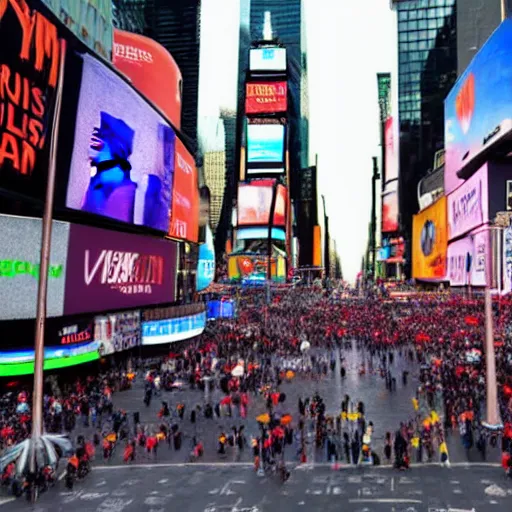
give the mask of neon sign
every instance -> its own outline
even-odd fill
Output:
[[[6,259],[4,260],[0,260],[0,277],[6,277],[13,278],[22,275],[30,275],[37,279],[39,278],[40,272],[40,268],[39,264],[27,262],[28,261],[12,260]],[[49,269],[48,273],[49,277],[57,279],[63,277],[63,271],[64,267],[61,263],[60,265],[49,265]]]

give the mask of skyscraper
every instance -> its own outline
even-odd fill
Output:
[[[399,207],[401,228],[406,244],[406,259],[405,274],[410,275],[412,228],[412,215],[418,211],[417,188],[420,179],[432,168],[435,152],[444,146],[444,99],[456,80],[457,72],[456,0],[392,0],[392,6],[396,9],[398,17],[398,110],[400,126],[400,142]]]
[[[192,150],[197,152],[197,123],[198,101],[199,63],[200,29],[200,12],[201,0],[181,0],[173,3],[167,0],[114,0],[114,25],[121,29],[146,35],[163,45],[171,54],[180,68],[183,79],[182,104],[182,117],[181,130]]]

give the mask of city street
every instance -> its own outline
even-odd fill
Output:
[[[283,485],[273,478],[259,478],[249,465],[200,465],[173,467],[162,465],[131,467],[116,467],[97,469],[71,491],[66,490],[61,482],[48,495],[43,495],[32,511],[37,512],[63,512],[75,509],[84,512],[152,512],[171,510],[187,512],[266,512],[279,510],[294,511],[309,510],[361,512],[481,512],[510,510],[512,506],[512,486],[499,468],[474,466],[447,470],[434,466],[417,468],[405,473],[385,468],[358,468],[334,472],[326,468],[299,467],[293,471],[288,482]],[[26,500],[3,501],[4,508],[14,512],[28,509]]]

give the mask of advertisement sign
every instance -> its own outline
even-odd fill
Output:
[[[89,55],[84,55],[82,76],[66,202],[67,207],[133,224],[141,225],[168,233],[170,208],[173,183],[175,134],[167,123],[132,87],[106,66]]]
[[[13,319],[28,319],[36,316],[42,229],[42,223],[40,219],[28,218],[4,215],[0,215],[0,223],[2,227],[0,231],[0,296],[4,299],[0,308],[0,320]],[[67,265],[67,255],[70,225],[66,223],[53,221],[51,249],[49,267],[47,301],[47,317],[62,316],[64,305],[64,296]]]
[[[485,286],[487,282],[486,262],[490,256],[489,239],[489,232],[486,228],[485,229],[472,233],[473,245],[473,260],[472,269],[471,284],[475,286]]]
[[[235,317],[235,302],[232,300],[217,300],[208,300],[207,307],[207,316],[208,320],[213,320],[221,318],[225,318],[230,319]]]
[[[283,163],[284,159],[284,143],[285,127],[280,124],[249,124],[247,127],[247,152],[249,164],[274,163]]]
[[[152,345],[176,342],[188,339],[200,335],[204,331],[206,324],[206,312],[204,311],[198,314],[164,320],[144,322],[142,326],[142,345]]]
[[[111,231],[79,225],[72,225],[69,237],[68,267],[66,274],[66,287],[64,313],[68,315],[86,312],[104,311],[170,302],[175,301],[177,254],[177,243],[168,240]]]
[[[195,164],[194,158],[179,139],[176,137],[175,156],[175,174],[173,196],[173,207],[171,217],[171,223],[169,233],[171,237],[185,240],[196,243],[198,241],[199,227],[199,210],[200,202],[199,195],[197,170]]]
[[[286,71],[286,48],[271,47],[273,48],[264,48],[250,49],[249,64],[250,71]]]
[[[131,311],[105,315],[95,317],[94,339],[99,343],[98,350],[101,356],[107,355],[136,347],[141,344],[141,315],[139,310]]]
[[[269,223],[273,192],[273,180],[262,180],[239,184],[238,191],[238,226],[257,225],[268,225]],[[279,184],[276,190],[276,198],[273,223],[274,226],[286,226],[286,212],[287,190],[284,186]]]
[[[398,216],[398,200],[397,183],[396,181],[387,186],[386,185],[386,190],[382,197],[382,232],[385,233],[395,232],[399,229]]]
[[[399,169],[399,164],[397,148],[397,142],[395,136],[395,122],[393,117],[389,117],[385,122],[384,129],[385,159],[385,181],[388,182],[392,180],[398,179]]]
[[[451,286],[464,286],[472,283],[471,280],[471,275],[473,264],[473,240],[469,236],[449,244],[447,255],[447,265],[448,269],[447,276]]]
[[[198,264],[196,276],[196,291],[200,291],[206,289],[212,282],[215,276],[215,250],[213,240],[213,235],[209,226],[206,226],[206,242],[200,245],[199,248]]]
[[[510,225],[503,230],[503,293],[512,293],[512,225]]]
[[[377,73],[378,96],[380,119],[383,124],[390,116],[392,100],[391,97],[391,73]]]
[[[413,230],[412,271],[413,277],[417,279],[434,280],[443,280],[446,275],[446,270],[447,244],[448,240],[447,233],[447,204],[446,197],[443,197],[435,203],[413,217]]]
[[[268,271],[269,259],[267,255],[247,255],[231,255],[228,260],[228,276],[230,280],[235,281],[258,282],[266,282]],[[271,273],[273,281],[284,282],[286,278],[286,261],[283,255],[273,255],[270,259]]]
[[[155,41],[142,35],[117,29],[114,29],[114,40],[113,63],[116,68],[127,76],[136,89],[143,94],[166,115],[176,129],[180,129],[181,117],[181,99],[182,77],[179,67],[169,52],[161,45]]]
[[[247,240],[255,240],[268,239],[269,233],[268,227],[252,227],[248,228],[240,228],[236,230],[236,241]],[[286,239],[286,231],[282,228],[276,228],[272,227],[270,236],[272,240],[279,240],[284,242]]]
[[[504,138],[512,130],[512,118],[510,111],[512,104],[512,89],[510,85],[510,77],[512,70],[512,20],[506,19],[491,36],[477,54],[466,70],[460,77],[448,95],[445,101],[445,193],[449,194],[462,182],[456,174],[467,166],[485,150]]]
[[[62,48],[58,28],[23,1],[7,0],[0,3],[0,187],[25,195],[43,199],[46,187],[49,151],[54,112],[57,85],[60,67]]]
[[[287,108],[287,82],[281,81],[279,82],[250,82],[246,83],[246,95],[245,106],[246,114],[254,114],[271,113],[286,112]]]
[[[90,48],[106,59],[110,61],[112,50],[112,34],[113,30],[112,17],[112,0],[42,0],[67,27],[76,36]]]
[[[487,164],[474,175],[448,196],[448,235],[450,240],[464,234],[488,221],[488,173]]]
[[[92,323],[89,319],[88,321],[76,321],[59,329],[57,335],[61,345],[68,345],[80,343],[84,343],[93,341],[93,332]]]

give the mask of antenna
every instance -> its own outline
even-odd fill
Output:
[[[273,37],[272,29],[271,16],[271,12],[267,10],[264,14],[263,35],[263,40],[266,41],[272,41],[272,35]]]

